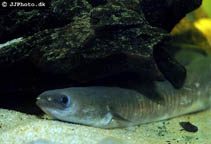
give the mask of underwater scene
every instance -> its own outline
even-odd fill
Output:
[[[0,109],[0,144],[211,144],[211,5],[211,0],[40,0],[23,0],[19,1],[5,0],[0,0]]]

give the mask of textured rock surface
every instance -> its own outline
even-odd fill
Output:
[[[0,127],[0,144],[36,144],[32,142],[44,142],[48,144],[76,144],[85,144],[83,143],[92,144],[104,144],[100,143],[105,139],[114,139],[126,144],[142,144],[140,143],[149,144],[169,144],[167,143],[176,144],[182,144],[187,143],[192,144],[201,143],[206,144],[210,143],[211,139],[211,129],[209,126],[211,123],[210,116],[211,118],[211,110],[206,110],[206,111],[180,117],[165,121],[142,125],[126,129],[118,129],[108,130],[95,128],[56,121],[50,120],[44,120],[36,118],[35,116],[23,114],[18,112],[5,110],[6,109],[0,109]],[[183,130],[179,123],[179,122],[188,121],[197,126],[199,130],[195,133],[188,132]]]
[[[90,11],[90,9],[101,5],[105,5],[105,4],[115,0],[83,0],[76,0],[72,1],[62,0],[51,0],[48,5],[49,5],[49,9],[38,9],[27,11],[16,9],[17,10],[12,9],[6,10],[1,9],[0,28],[0,38],[1,36],[0,42],[5,42],[12,39],[22,36],[27,36],[31,35],[36,32],[46,29],[64,26],[72,21],[75,16]],[[179,0],[125,0],[121,2],[123,2],[127,7],[132,9],[139,13],[143,11],[151,25],[161,27],[167,30],[171,30],[176,23],[183,17],[184,17],[186,13],[191,11],[196,8],[201,4],[201,0],[185,0],[187,1]]]
[[[88,12],[91,8],[91,7],[86,0],[76,0],[72,1],[60,0],[52,0],[47,4],[48,8],[38,9],[25,10],[21,9],[0,9],[1,13],[0,22],[0,37],[1,37],[0,41],[1,43],[18,37],[25,36],[33,35],[35,33],[41,31],[45,29],[49,29],[59,27],[61,27],[71,22],[75,16],[80,15],[80,13]]]

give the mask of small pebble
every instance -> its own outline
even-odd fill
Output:
[[[189,122],[181,122],[179,123],[182,128],[183,126],[183,129],[189,132],[197,132],[198,131],[198,127],[194,125]]]

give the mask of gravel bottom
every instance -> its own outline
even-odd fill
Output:
[[[0,144],[156,144],[195,144],[197,143],[210,144],[211,140],[211,109],[205,111],[187,115],[175,118],[169,120],[152,123],[128,128],[124,129],[112,129],[108,130],[104,129],[96,128],[80,125],[68,123],[50,119],[43,119],[36,117],[38,116],[30,115],[10,110],[0,109]],[[198,127],[198,131],[193,133],[186,131],[180,126],[179,122],[185,122],[187,121]]]

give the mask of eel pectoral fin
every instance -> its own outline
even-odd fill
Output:
[[[121,127],[132,126],[133,124],[133,122],[132,121],[128,119],[123,117],[119,114],[111,107],[109,107],[109,113],[111,113],[112,117],[112,122],[116,124],[115,125],[119,126],[117,127]]]
[[[133,125],[133,122],[125,118],[116,112],[115,109],[108,105],[107,104],[106,109],[107,112],[105,117],[106,121],[104,124],[103,128],[108,128],[125,127],[129,126],[129,127]]]
[[[130,120],[126,119],[118,114],[119,113],[115,113],[111,112],[111,113],[113,117],[113,119],[120,121],[128,122],[132,122]]]

